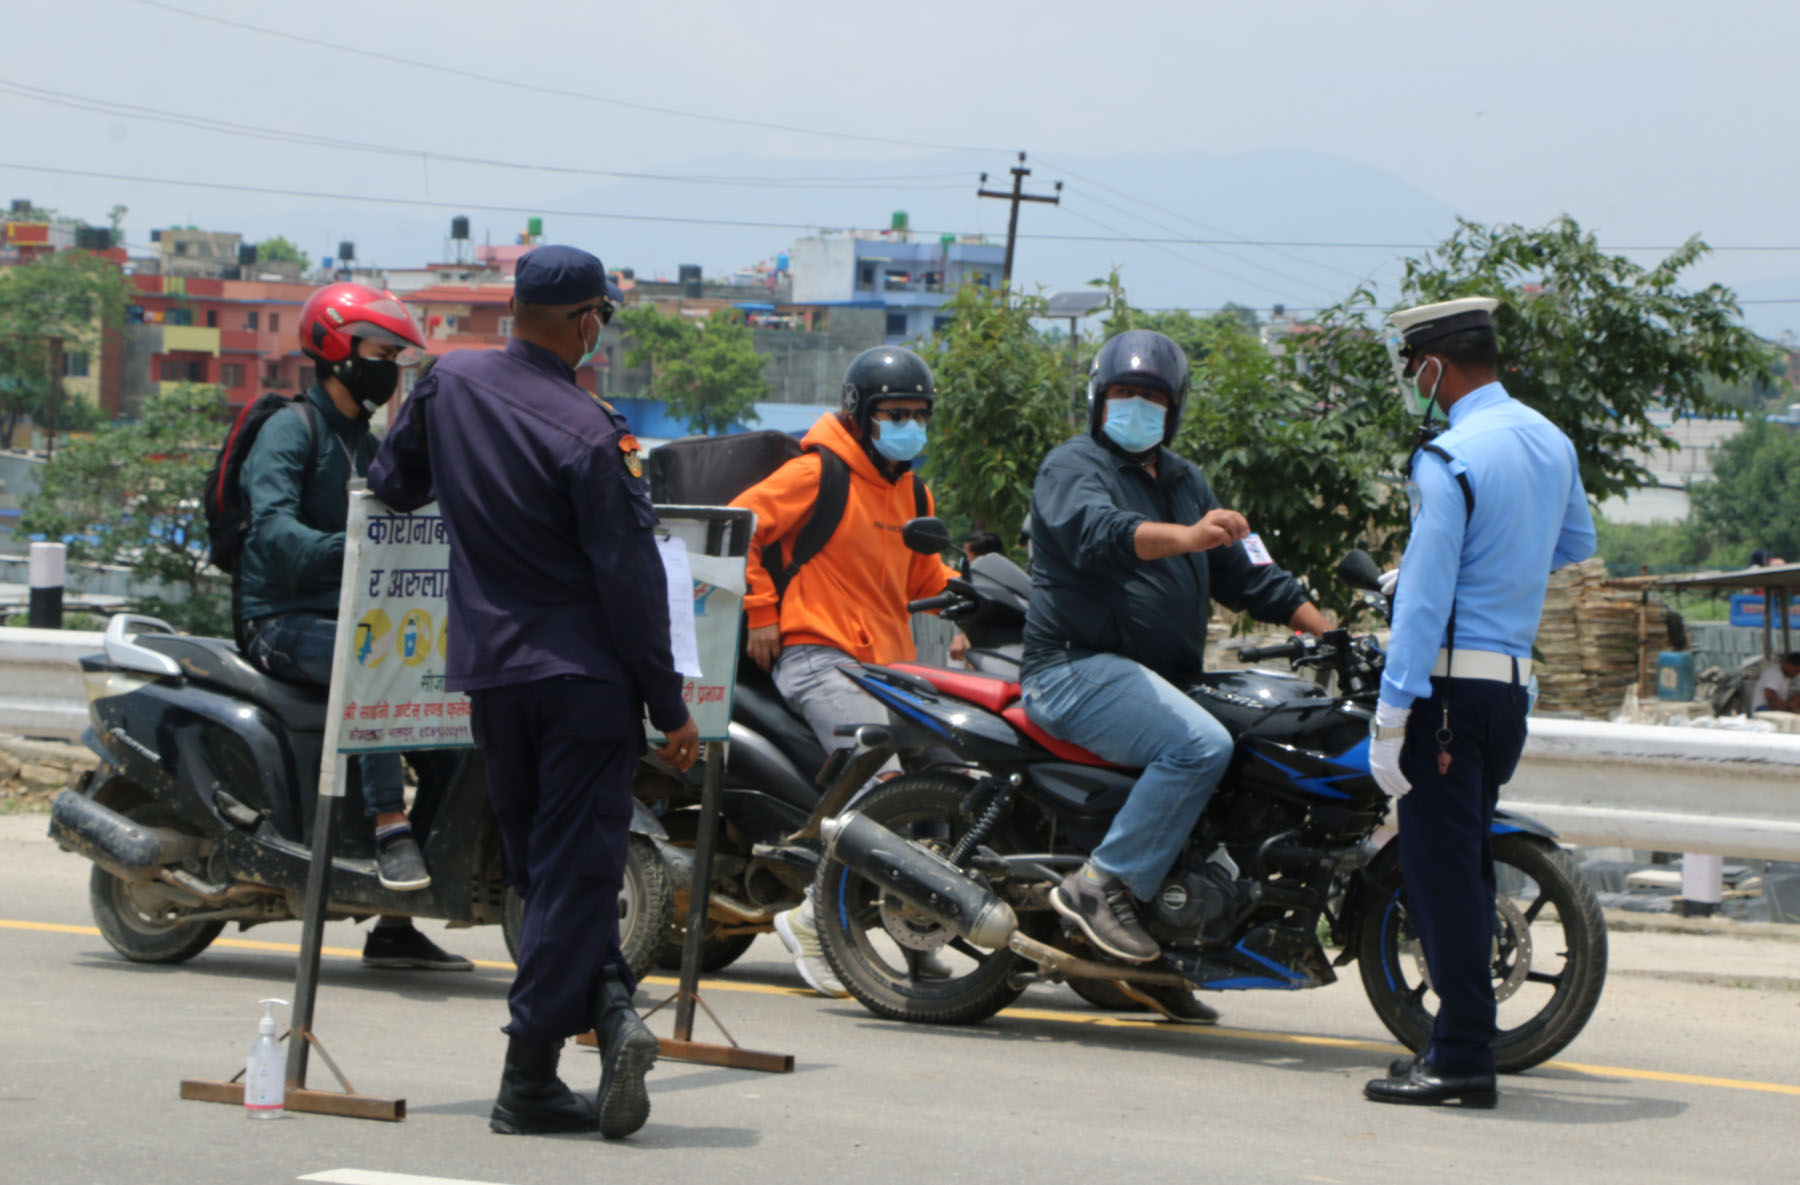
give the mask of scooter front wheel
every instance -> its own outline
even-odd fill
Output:
[[[205,950],[222,931],[225,923],[182,921],[178,901],[155,882],[125,881],[96,865],[90,874],[90,907],[103,938],[121,955],[134,962],[169,964],[184,962]],[[144,803],[126,812],[133,821],[155,827],[177,827],[174,813],[154,803]]]
[[[654,968],[656,951],[674,922],[674,892],[663,860],[651,839],[633,834],[629,840],[624,881],[618,899],[620,945],[626,961],[635,976],[641,978]],[[501,930],[511,957],[517,962],[525,902],[510,886],[505,893]]]

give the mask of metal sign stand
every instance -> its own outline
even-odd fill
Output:
[[[349,652],[353,580],[345,580],[341,586],[338,622],[338,658],[329,690],[320,775],[315,808],[312,850],[303,909],[301,951],[296,973],[288,1045],[284,1105],[287,1110],[398,1122],[405,1118],[405,1101],[357,1093],[312,1029],[322,945],[322,934],[330,899],[330,876],[338,835],[339,807],[346,779],[347,759],[338,752],[344,699],[343,673]],[[189,1100],[242,1104],[244,1087],[237,1076],[228,1081],[182,1080],[180,1097]],[[307,1089],[306,1082],[309,1053],[315,1047],[342,1087],[341,1091]],[[361,532],[353,529],[346,532],[345,571],[353,575],[361,570]]]
[[[721,736],[705,737],[705,751],[700,820],[697,835],[682,958],[677,990],[643,1015],[647,1018],[674,1002],[674,1035],[658,1039],[662,1055],[675,1060],[778,1073],[793,1072],[794,1056],[742,1048],[698,992],[702,948],[710,907],[711,876],[714,859],[725,757]],[[708,555],[745,556],[755,519],[750,511],[711,507],[657,507],[661,520],[682,535],[683,524],[704,525],[703,552]],[[693,1041],[693,1024],[696,1005],[704,1011],[730,1044],[720,1045]],[[741,645],[740,618],[733,621],[734,654]],[[582,1045],[598,1044],[592,1031],[578,1038]]]

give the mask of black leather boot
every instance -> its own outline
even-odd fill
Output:
[[[593,1003],[594,1026],[600,1045],[603,1070],[596,1102],[600,1135],[608,1139],[619,1139],[640,1129],[647,1120],[651,1107],[644,1079],[659,1055],[659,1042],[639,1018],[617,969],[609,966],[604,973]]]
[[[543,1045],[526,1043],[517,1037],[509,1037],[501,1087],[490,1117],[490,1130],[503,1134],[538,1134],[595,1131],[597,1124],[596,1110],[587,1100],[571,1091],[556,1075],[562,1043]]]

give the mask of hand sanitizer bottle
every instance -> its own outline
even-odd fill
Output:
[[[276,1022],[273,1010],[276,1005],[286,1005],[287,1001],[268,997],[258,1002],[264,1007],[264,1014],[259,1022],[258,1036],[247,1055],[244,1083],[244,1105],[247,1116],[260,1119],[279,1117],[284,1107],[285,1091],[285,1057],[276,1038]]]

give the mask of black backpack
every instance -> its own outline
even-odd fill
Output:
[[[209,557],[213,565],[234,578],[234,590],[244,544],[250,529],[250,505],[241,487],[242,466],[263,426],[286,406],[297,406],[308,427],[309,439],[316,447],[317,433],[316,413],[303,395],[289,396],[270,392],[243,407],[221,445],[206,480],[202,500],[209,540]],[[317,448],[308,450],[305,473],[310,472]]]
[[[812,512],[795,537],[792,555],[784,559],[779,542],[763,550],[763,561],[780,596],[799,569],[824,548],[840,523],[847,500],[850,478],[847,464],[830,449],[802,445],[792,436],[775,430],[761,430],[721,437],[694,436],[671,441],[654,449],[647,461],[653,502],[661,504],[724,505],[804,452],[816,453],[821,459],[820,490]],[[915,515],[925,518],[930,512],[925,484],[914,474]]]

